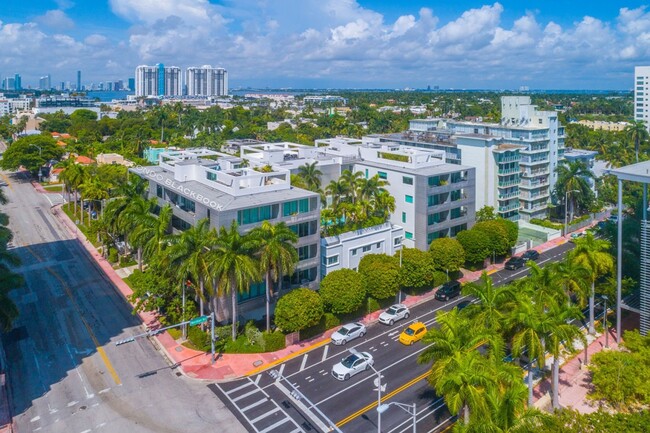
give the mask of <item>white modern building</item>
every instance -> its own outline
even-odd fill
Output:
[[[187,96],[224,96],[228,95],[228,72],[223,68],[219,68],[208,65],[198,67],[189,67],[186,71],[186,79],[185,83],[187,87]]]
[[[437,118],[410,120],[410,129],[406,133],[373,136],[381,142],[395,142],[421,148],[443,150],[447,163],[467,165],[476,169],[477,188],[476,195],[476,209],[491,205],[499,215],[510,220],[543,218],[547,216],[551,192],[557,180],[556,168],[564,158],[564,128],[560,125],[555,111],[541,111],[531,104],[529,96],[505,96],[501,98],[502,108],[502,118],[500,123],[471,122]]]
[[[172,229],[182,231],[194,225],[200,220],[207,218],[213,228],[228,227],[237,220],[240,232],[245,233],[267,220],[273,223],[284,222],[299,236],[297,247],[299,261],[295,273],[284,277],[283,294],[295,287],[305,287],[316,288],[319,280],[320,258],[320,198],[318,194],[291,186],[289,170],[275,170],[271,172],[262,172],[249,168],[243,168],[241,158],[204,149],[187,149],[189,150],[162,152],[157,166],[135,167],[128,170],[148,181],[148,197],[156,197],[160,206],[169,204],[173,207]],[[249,292],[239,295],[240,313],[246,317],[261,317],[264,313],[264,303],[265,285],[263,281],[252,285]],[[229,313],[227,309],[218,312],[219,321],[229,318]]]
[[[596,161],[597,151],[593,151],[581,149],[566,148],[564,155],[566,162],[582,161],[585,165],[588,168],[593,171],[595,176],[597,175],[594,169]],[[586,179],[595,195],[596,193],[596,184],[595,179],[591,178]]]
[[[157,64],[153,66],[140,65],[135,69],[135,97],[150,96],[178,96],[182,95],[182,79],[181,68],[174,66],[166,66],[162,64]]]
[[[271,166],[274,170],[285,169],[296,174],[300,166],[316,162],[318,169],[323,173],[322,180],[323,189],[332,180],[337,180],[343,171],[361,172],[366,179],[376,176],[389,183],[384,187],[395,199],[395,209],[390,218],[391,223],[404,228],[405,246],[426,250],[433,239],[454,235],[460,231],[470,228],[475,219],[475,169],[471,167],[445,163],[444,152],[414,148],[393,143],[379,143],[371,138],[361,140],[342,137],[332,139],[316,140],[316,147],[290,143],[265,143],[240,146],[240,156],[254,166]]]
[[[650,66],[637,66],[634,73],[635,77],[634,88],[634,117],[636,121],[644,121],[649,132],[650,130]]]
[[[360,261],[367,254],[386,254],[392,256],[400,250],[404,236],[404,231],[402,227],[388,222],[383,224],[358,230],[343,233],[337,236],[326,237],[321,239],[321,278],[336,270],[343,269],[357,269]]]

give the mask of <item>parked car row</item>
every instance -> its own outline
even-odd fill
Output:
[[[529,260],[534,261],[538,259],[540,255],[538,251],[532,249],[526,251],[520,256],[513,256],[505,263],[504,268],[508,270],[516,270],[523,267]]]

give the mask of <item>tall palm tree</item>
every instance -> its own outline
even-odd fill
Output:
[[[371,202],[373,209],[373,215],[379,217],[384,221],[387,221],[396,208],[395,199],[388,191],[384,190],[376,194]]]
[[[171,246],[164,256],[163,263],[167,266],[175,268],[176,277],[180,283],[184,284],[189,276],[199,287],[198,293],[200,314],[204,315],[205,287],[211,283],[210,255],[208,254],[210,250],[216,243],[217,233],[215,229],[210,230],[210,223],[208,219],[201,219],[193,226],[182,232],[180,236],[171,238]],[[216,312],[216,305],[212,305],[212,311]]]
[[[444,363],[434,363],[429,379],[438,394],[443,396],[446,404],[451,413],[459,414],[465,424],[470,423],[470,410],[485,414],[487,408],[486,396],[489,389],[495,385],[494,377],[489,366],[489,362],[476,350],[464,353],[456,352]]]
[[[236,340],[237,332],[237,295],[249,291],[251,282],[261,280],[259,265],[254,256],[254,244],[248,235],[241,235],[238,230],[237,222],[233,221],[229,229],[221,226],[218,238],[211,255],[211,268],[213,272],[212,276],[217,283],[216,287],[217,291],[231,295],[232,309],[232,340]],[[219,292],[212,295],[217,297]]]
[[[298,235],[294,232],[283,222],[274,225],[265,220],[261,225],[253,229],[250,234],[255,244],[256,255],[258,258],[261,272],[265,274],[266,294],[266,331],[270,332],[270,300],[272,293],[272,285],[273,281],[279,281],[283,275],[288,275],[292,274],[299,259],[295,244],[298,240]]]
[[[360,181],[363,177],[363,175],[360,171],[354,172],[350,170],[344,170],[341,175],[339,181],[344,183],[347,187],[348,195],[350,199],[354,204],[359,197],[359,189],[358,189]]]
[[[125,209],[120,214],[118,224],[124,232],[128,234],[129,239],[131,239],[135,230],[141,225],[146,223],[150,217],[150,212],[155,204],[155,200],[146,200],[142,197],[136,197],[130,201]],[[137,249],[137,257],[139,268],[142,271],[142,262],[143,244],[140,242],[136,242],[134,238],[133,244]],[[125,244],[129,241],[127,240]]]
[[[110,185],[100,179],[101,178],[88,176],[78,188],[82,194],[82,200],[89,200],[90,202],[88,208],[88,217],[90,222],[90,215],[96,201],[101,200],[108,199],[110,196],[108,191],[110,187]],[[83,225],[83,210],[81,214],[81,221]]]
[[[575,261],[565,257],[562,261],[558,262],[554,267],[557,277],[557,283],[561,286],[568,297],[575,296],[580,307],[584,307],[589,297],[589,291],[590,269]]]
[[[553,357],[552,374],[552,406],[555,410],[560,409],[559,400],[559,367],[561,351],[564,346],[572,347],[574,340],[579,339],[586,345],[586,339],[579,327],[569,322],[583,317],[582,313],[578,307],[558,304],[552,308],[546,313],[550,319],[550,328],[545,336],[546,348]]]
[[[594,313],[595,301],[595,282],[599,277],[604,275],[612,270],[614,266],[614,260],[609,251],[610,247],[610,243],[604,240],[596,239],[591,233],[587,233],[587,235],[575,241],[576,248],[569,254],[569,259],[573,260],[589,269],[590,273],[588,282],[592,283],[589,298],[589,333],[594,335],[595,331],[594,321],[595,321]]]
[[[583,209],[589,204],[588,201],[593,195],[589,182],[590,179],[595,179],[595,175],[591,170],[583,161],[578,160],[576,161],[565,161],[564,164],[558,166],[556,170],[558,177],[555,188],[555,193],[557,197],[564,197],[567,191],[574,191],[566,195],[570,201],[564,205],[569,207],[571,221],[578,203]]]
[[[332,197],[332,201],[331,206],[337,206],[340,202],[344,201],[349,194],[350,194],[350,190],[347,183],[340,179],[338,180],[331,180],[326,189],[326,194]]]
[[[317,163],[316,161],[310,164],[308,162],[304,165],[299,167],[298,172],[299,176],[303,179],[309,190],[315,192],[320,192],[321,184],[321,177],[323,173],[317,168]]]
[[[142,250],[142,259],[147,259],[160,255],[163,250],[169,245],[169,232],[173,211],[170,205],[168,204],[161,208],[158,217],[149,212],[141,218],[132,234],[132,238],[135,243],[141,246]]]
[[[78,192],[79,194],[79,188],[84,182],[87,176],[87,172],[84,166],[77,164],[73,161],[61,174],[62,180],[66,186],[66,188],[70,188],[75,193],[74,208],[74,214],[78,213],[77,212],[77,203],[79,199]]]
[[[515,293],[512,287],[507,285],[497,287],[493,285],[492,278],[488,276],[486,272],[483,272],[480,278],[480,283],[469,283],[463,286],[462,291],[464,295],[468,295],[475,298],[479,301],[467,307],[466,312],[470,316],[477,326],[482,326],[494,332],[499,332],[503,327],[505,316],[505,306],[515,300]]]
[[[510,313],[507,319],[507,325],[513,335],[511,341],[511,349],[514,356],[518,358],[526,354],[529,361],[527,367],[528,401],[528,406],[531,408],[534,402],[533,397],[533,366],[535,362],[539,369],[543,367],[545,354],[544,339],[548,332],[549,326],[547,318],[543,313],[543,310],[540,305],[531,302],[530,292],[523,292],[518,297],[513,309]]]
[[[532,298],[535,303],[544,306],[555,303],[564,301],[566,297],[564,292],[558,283],[558,276],[554,265],[542,267],[530,260],[527,264],[530,270],[530,274],[528,278],[523,279],[516,283],[521,286],[527,286],[528,292],[532,294]]]
[[[624,131],[627,137],[634,142],[635,147],[635,160],[638,164],[639,160],[639,151],[641,143],[647,141],[649,136],[647,128],[645,121],[633,121],[630,125],[626,126]]]
[[[386,180],[380,179],[378,175],[374,175],[374,176],[368,179],[361,177],[357,180],[358,192],[358,199],[369,201],[372,201],[380,192],[385,191],[385,186],[390,185]]]

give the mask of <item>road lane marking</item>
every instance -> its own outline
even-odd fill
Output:
[[[324,348],[323,352],[323,356],[322,357],[321,362],[325,361],[327,357],[329,347],[331,346],[327,345]]]
[[[83,316],[83,312],[82,311],[72,294],[70,288],[58,273],[47,267],[48,272],[57,279],[67,294],[69,299],[77,313],[77,315],[82,322],[96,347],[109,373],[117,385],[121,385],[121,381],[110,361],[104,349],[93,332],[89,324]]]
[[[5,182],[9,188],[9,189],[13,191],[13,187],[9,179],[5,174],[1,173],[0,172],[0,177],[2,177],[5,181]]]
[[[240,409],[242,410],[240,411],[244,412],[260,405],[263,404],[268,401],[267,399],[263,398],[256,402],[251,404],[250,405]]]
[[[237,397],[232,399],[232,401],[233,403],[238,401],[249,396],[254,394],[258,392],[258,391],[259,390],[255,389],[251,391],[241,395]]]
[[[283,376],[283,372],[286,365],[284,362],[280,367],[278,374],[278,379]]]
[[[74,405],[78,404],[78,401],[72,401],[68,403],[67,406],[70,407],[74,406]]]
[[[304,353],[315,349],[329,343],[330,339],[324,339],[323,341],[310,345],[306,346],[295,352],[275,360],[265,365],[263,365],[245,374],[249,377],[268,369],[274,366],[285,362],[291,359],[295,358]],[[327,350],[328,346],[325,346]]]
[[[430,375],[430,370],[411,380],[403,385],[392,391],[386,394],[381,397],[381,401],[384,401],[394,396],[418,382]],[[376,407],[378,403],[376,400],[372,403],[336,423],[337,428],[342,426],[366,412]]]
[[[258,385],[261,379],[261,374],[257,376],[254,382],[255,385]]]
[[[97,393],[99,394],[102,394],[107,392],[111,389],[110,388],[106,388],[101,390]]]
[[[268,411],[267,411],[264,413],[255,418],[250,420],[251,423],[255,423],[275,413],[281,410],[279,409],[281,408],[277,407],[275,409]]]
[[[300,367],[300,371],[303,371],[305,368],[306,363],[308,358],[308,354],[305,354],[303,357],[302,362]]]
[[[281,420],[263,430],[259,433],[264,433],[268,432],[285,423],[288,421],[290,420],[286,418],[285,418]]]
[[[255,383],[251,381],[247,381],[247,382],[240,386],[226,392],[226,394],[229,394],[234,393],[251,385]],[[259,375],[258,377],[260,377]]]
[[[30,418],[30,422],[32,422],[32,423],[37,421],[40,420],[40,416],[37,416],[33,417],[31,420]]]

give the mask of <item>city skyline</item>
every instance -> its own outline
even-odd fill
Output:
[[[531,89],[593,89],[632,90],[634,66],[646,64],[650,53],[650,12],[637,1],[602,4],[579,1],[569,5],[558,2],[526,2],[525,6],[513,1],[489,2],[458,1],[451,4],[418,0],[403,4],[374,0],[284,0],[273,2],[224,0],[218,4],[204,0],[160,0],[155,3],[132,0],[107,0],[93,3],[93,8],[67,0],[39,0],[25,4],[10,0],[0,15],[0,44],[7,48],[0,68],[3,77],[21,74],[24,87],[38,87],[40,77],[51,74],[53,83],[76,80],[76,71],[82,70],[82,84],[130,78],[137,65],[163,63],[185,67],[209,64],[228,69],[232,87],[426,88],[515,89],[525,85]],[[47,64],[33,60],[51,58]]]

